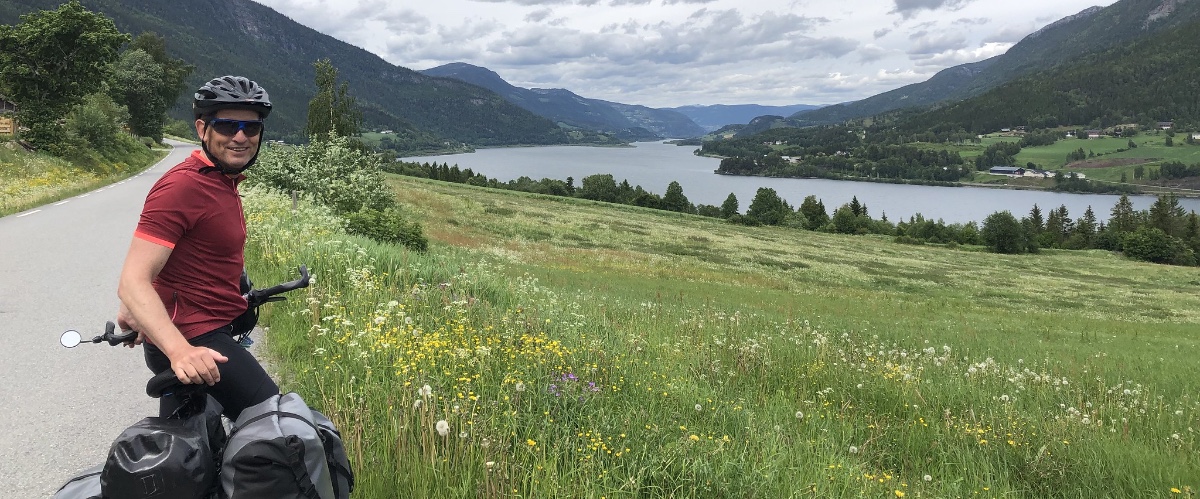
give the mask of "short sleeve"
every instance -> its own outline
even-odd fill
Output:
[[[175,174],[165,176],[159,180],[149,192],[134,235],[139,238],[173,249],[185,233],[195,225],[197,218],[201,213],[193,208],[196,204],[195,182],[190,182],[186,175]]]

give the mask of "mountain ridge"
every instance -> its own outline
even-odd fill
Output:
[[[266,6],[247,0],[190,0],[186,2],[162,2],[151,0],[80,0],[86,8],[112,18],[120,30],[135,35],[150,30],[166,38],[168,54],[197,67],[186,83],[192,89],[212,77],[228,74],[248,75],[267,88],[276,107],[271,117],[272,136],[303,141],[308,102],[316,92],[312,62],[325,57],[333,61],[339,72],[339,81],[348,83],[350,93],[362,107],[366,127],[393,129],[397,138],[413,149],[438,148],[460,142],[473,145],[562,144],[571,142],[567,135],[552,122],[527,111],[482,88],[455,81],[439,80],[387,62],[374,54],[306,27]],[[0,23],[13,24],[20,22],[18,15],[38,10],[56,10],[60,0],[6,0],[0,11]],[[190,109],[183,95],[172,112],[173,117],[190,120]]]
[[[800,126],[833,123],[872,116],[899,109],[942,105],[963,100],[1037,71],[1046,70],[1086,55],[1100,52],[1148,37],[1162,30],[1177,27],[1200,18],[1197,2],[1186,0],[1121,0],[1106,7],[1091,7],[1053,22],[1027,36],[1003,54],[985,60],[947,68],[927,80],[846,104],[793,114],[788,118]]]
[[[418,71],[425,75],[456,79],[488,89],[500,95],[509,101],[535,114],[570,127],[585,128],[601,132],[614,133],[629,140],[648,140],[662,138],[684,138],[702,135],[705,131],[684,114],[673,111],[612,102],[580,96],[569,90],[557,88],[548,89],[519,87],[511,84],[490,69],[461,62],[456,62]]]

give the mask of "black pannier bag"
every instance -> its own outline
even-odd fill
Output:
[[[100,477],[103,465],[98,465],[78,473],[59,489],[55,494],[52,499],[102,499]]]
[[[310,409],[298,394],[289,393],[275,396],[242,412],[230,433],[221,461],[221,490],[223,499],[345,499],[353,485],[353,478],[339,435],[327,418]]]
[[[107,499],[208,499],[217,484],[219,452],[225,437],[218,404],[204,396],[198,396],[170,418],[148,417],[126,429],[113,443],[100,477],[103,497]]]

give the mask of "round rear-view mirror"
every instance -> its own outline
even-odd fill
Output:
[[[74,330],[68,330],[61,335],[60,342],[65,348],[73,348],[79,345],[82,341],[80,333]]]

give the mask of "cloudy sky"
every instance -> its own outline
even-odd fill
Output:
[[[1050,23],[1093,6],[1108,6],[1113,0],[435,0],[256,0],[307,26],[367,50],[396,65],[419,70],[457,61],[489,68],[514,85],[530,88],[564,88],[586,97],[654,107],[669,107],[693,104],[828,104],[856,100],[927,79],[941,69],[1001,54],[1025,36]]]

